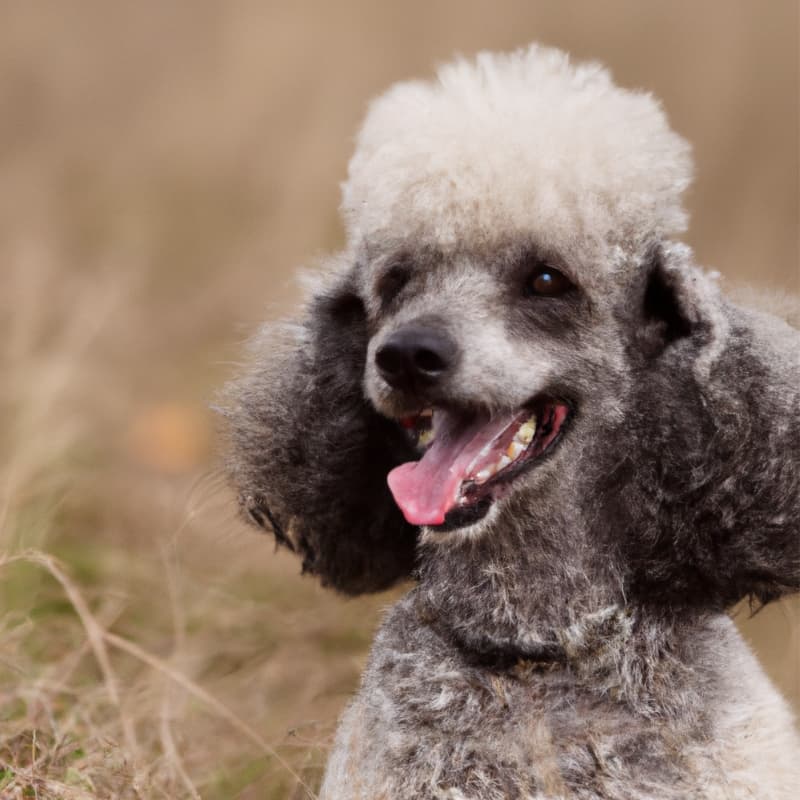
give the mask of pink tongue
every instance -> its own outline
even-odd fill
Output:
[[[436,410],[433,419],[435,439],[420,461],[406,463],[392,470],[388,476],[388,484],[396,502],[409,523],[416,525],[442,525],[448,511],[455,505],[461,485],[467,476],[467,471],[478,458],[484,448],[488,445],[514,421],[514,416],[489,420],[485,416],[465,422],[446,412]]]

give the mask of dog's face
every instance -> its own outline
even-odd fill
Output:
[[[585,428],[618,419],[628,374],[626,333],[619,319],[619,306],[635,289],[619,280],[627,271],[603,281],[581,279],[583,264],[569,264],[558,252],[546,252],[527,238],[483,249],[465,250],[410,246],[382,254],[363,267],[361,286],[368,314],[369,342],[365,365],[364,390],[378,411],[402,424],[421,457],[418,462],[397,467],[388,478],[395,499],[409,522],[440,532],[460,529],[473,533],[484,526],[473,527],[518,492],[526,492],[539,507],[547,503],[548,487],[565,463],[574,464],[577,453],[569,441]]]
[[[651,96],[620,90],[597,65],[572,66],[561,52],[534,48],[506,57],[479,57],[476,65],[461,62],[442,69],[437,83],[399,85],[374,103],[361,132],[344,189],[344,212],[369,334],[364,377],[366,393],[376,410],[405,424],[424,454],[415,465],[403,465],[388,477],[394,497],[409,523],[443,531],[466,528],[496,518],[507,501],[525,491],[540,508],[546,503],[545,488],[561,484],[574,470],[583,432],[619,418],[629,372],[627,349],[632,332],[624,313],[631,303],[642,305],[643,280],[660,242],[686,223],[680,197],[691,171],[687,144],[670,130],[662,112]]]

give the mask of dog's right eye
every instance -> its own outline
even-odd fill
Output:
[[[526,281],[525,292],[527,296],[554,297],[562,295],[575,288],[573,283],[563,273],[548,265],[543,263],[536,266]]]

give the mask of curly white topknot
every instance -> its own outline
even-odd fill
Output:
[[[659,102],[648,93],[617,88],[607,70],[594,62],[573,64],[564,52],[535,45],[509,54],[480,53],[474,60],[458,60],[439,69],[436,80],[399,83],[373,102],[361,130],[343,189],[342,209],[351,245],[356,247],[397,230],[435,241],[440,246],[491,243],[501,238],[528,234],[545,247],[569,249],[578,241],[598,243],[640,242],[684,231],[688,219],[681,199],[693,176],[689,143],[671,130]]]

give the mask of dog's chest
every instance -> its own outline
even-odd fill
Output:
[[[513,670],[500,673],[471,671],[431,674],[417,682],[395,684],[392,703],[398,736],[389,756],[399,774],[436,775],[439,787],[448,787],[475,798],[621,797],[657,796],[665,800],[687,796],[692,745],[702,733],[680,723],[637,719],[612,697],[599,697],[577,689],[561,668],[523,663]]]
[[[672,705],[647,705],[647,697],[633,700],[620,675],[581,675],[571,666],[522,663],[510,669],[495,670],[468,666],[420,628],[395,629],[395,635],[380,634],[361,691],[343,719],[329,766],[322,798],[334,799],[539,800],[722,800],[758,797],[789,800],[800,778],[796,764],[797,740],[781,701],[736,638],[728,654],[736,697],[728,696],[727,677],[720,675],[717,690],[697,683],[694,669],[685,685],[670,684],[666,693]],[[656,672],[637,681],[662,685],[666,675]],[[753,737],[759,731],[770,731],[768,738]],[[753,693],[742,692],[742,677]]]

